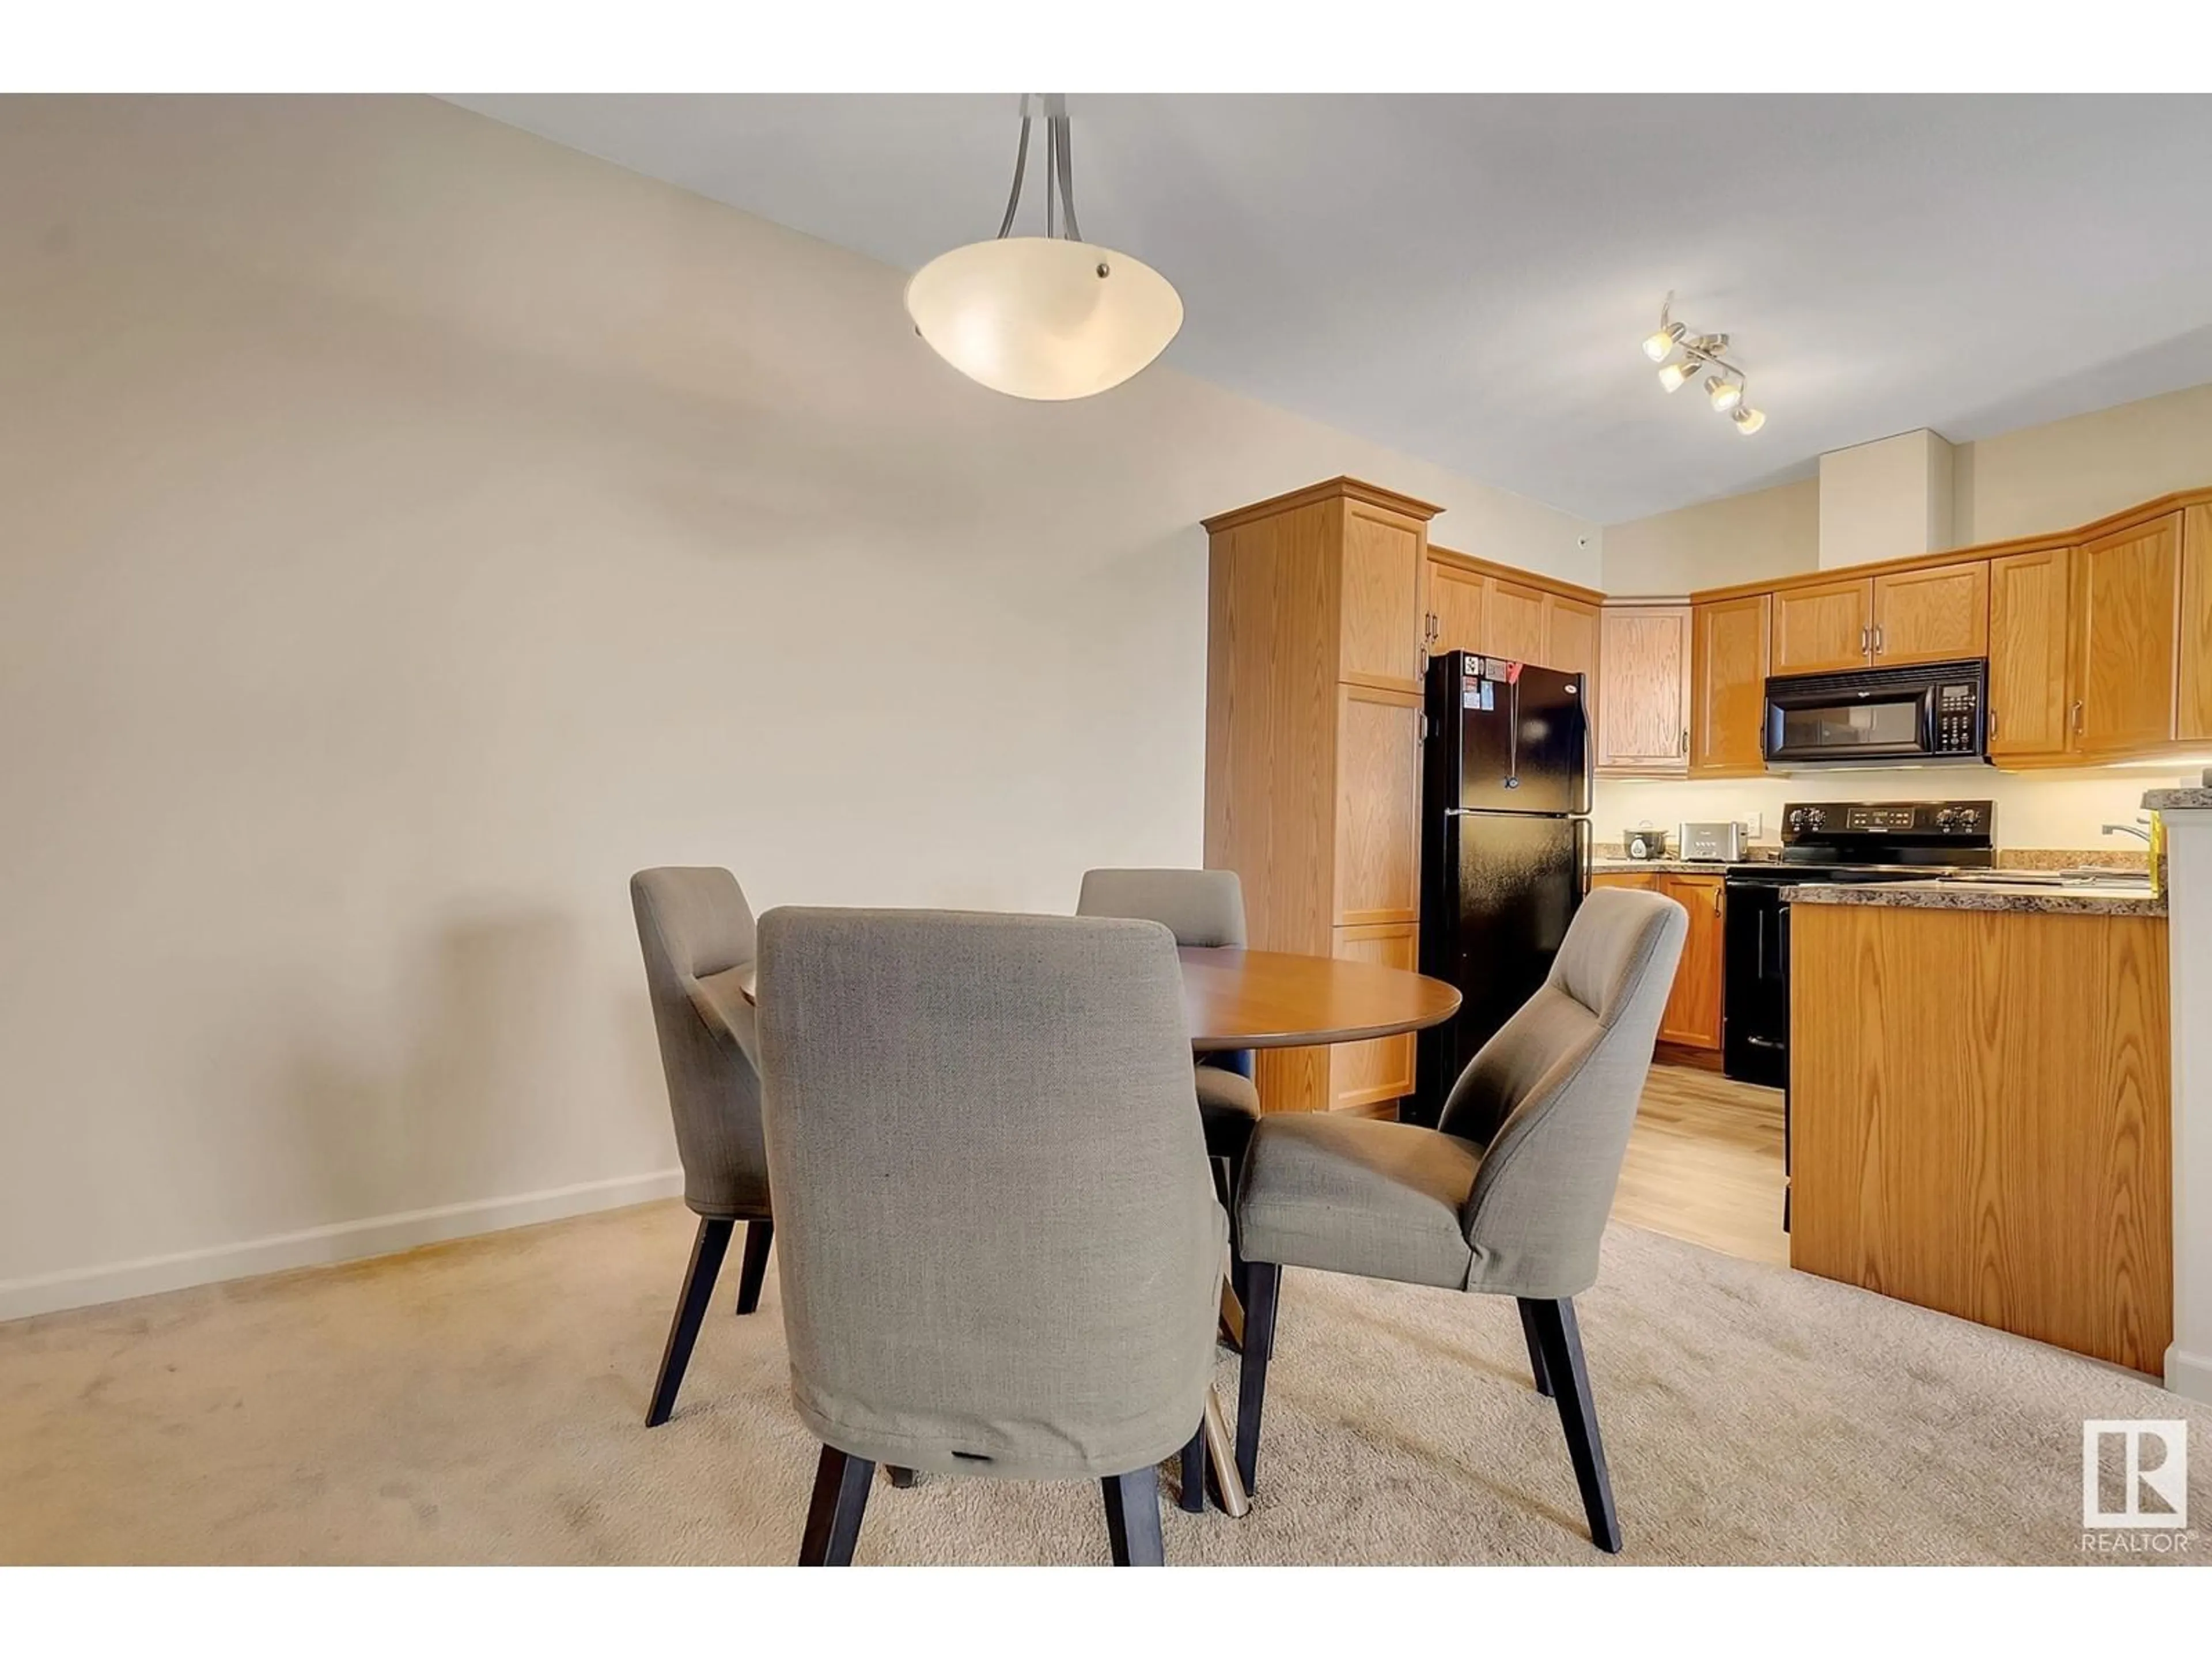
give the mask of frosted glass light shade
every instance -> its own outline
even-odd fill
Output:
[[[1123,382],[1151,363],[1177,334],[1184,314],[1180,297],[1164,276],[1133,257],[1090,244],[1054,238],[1003,238],[952,249],[916,271],[906,289],[905,307],[925,342],[962,374],[1000,392],[1035,400],[1066,400],[1093,395]]]

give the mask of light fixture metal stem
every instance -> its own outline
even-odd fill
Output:
[[[1030,135],[1030,94],[1023,94],[1017,161],[1008,201],[997,238],[1003,240],[1010,234],[1018,206],[1024,179],[1026,160]]]
[[[1072,176],[1072,124],[1066,112],[1065,94],[1025,94],[1022,96],[1016,165],[1007,204],[996,239],[1004,240],[1012,235],[1025,182],[1027,157],[1031,135],[1033,99],[1041,100],[1046,125],[1045,190],[1045,236],[1079,241],[1082,240],[1073,203]]]
[[[1072,192],[1072,125],[1064,112],[1053,118],[1058,131],[1058,182],[1062,211],[1069,240],[1083,240],[1077,222]]]

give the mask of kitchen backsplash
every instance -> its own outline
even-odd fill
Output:
[[[1851,770],[1704,781],[1598,779],[1594,782],[1592,822],[1595,842],[1618,843],[1643,824],[1666,830],[1670,847],[1681,821],[1759,820],[1748,838],[1756,846],[1778,842],[1781,809],[1790,801],[1984,799],[1995,801],[1996,837],[1999,848],[2099,849],[2140,853],[2143,844],[2131,837],[2101,836],[2104,823],[2133,823],[2142,816],[2140,802],[2143,791],[2169,783],[2172,777],[2155,769],[2126,769],[2041,775],[2005,774],[1990,769],[1959,767],[1881,770]]]

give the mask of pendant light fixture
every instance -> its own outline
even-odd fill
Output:
[[[1024,94],[1020,108],[1020,134],[1012,190],[997,238],[952,249],[921,268],[908,284],[904,303],[919,334],[939,356],[968,377],[998,392],[1028,399],[1057,401],[1095,396],[1135,375],[1162,352],[1180,329],[1184,310],[1175,289],[1156,270],[1129,256],[1081,240],[1073,199],[1069,122],[1063,94]],[[1046,127],[1043,236],[1012,234],[1023,191],[1034,110],[1041,107]]]

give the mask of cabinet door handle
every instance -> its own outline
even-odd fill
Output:
[[[1998,711],[1993,708],[1989,711],[1987,721],[1987,735],[1992,738],[1998,735],[2000,716]]]
[[[1881,654],[1885,649],[1883,628],[1879,624],[1875,624],[1873,629],[1874,651],[1875,654]]]
[[[1860,635],[1860,650],[1863,655],[1870,653],[1870,627],[1863,624]]]
[[[2076,699],[2072,705],[2072,728],[2078,735],[2083,729],[2085,706],[2083,701]]]

